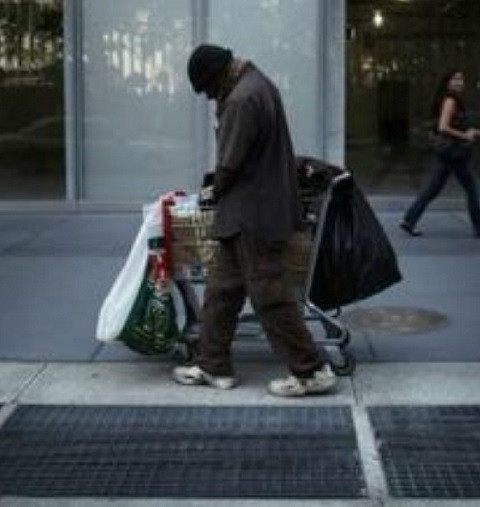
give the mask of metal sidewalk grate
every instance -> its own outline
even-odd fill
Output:
[[[346,407],[156,407],[37,406],[18,407],[0,430],[0,495],[44,497],[134,497],[221,498],[353,498],[365,496],[365,489],[350,409]]]
[[[394,497],[429,498],[480,498],[480,406],[386,406],[386,407],[369,407],[369,414],[382,460],[390,492]]]

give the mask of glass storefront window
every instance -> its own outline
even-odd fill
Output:
[[[326,74],[325,69],[325,6],[334,2],[319,3],[315,0],[197,0],[101,0],[85,0],[63,4],[62,0],[6,0],[0,4],[0,200],[43,199],[56,200],[75,199],[106,203],[134,203],[152,200],[159,194],[174,189],[197,190],[203,171],[209,169],[207,141],[213,141],[213,125],[208,120],[206,102],[195,97],[187,77],[186,64],[193,45],[204,40],[230,46],[239,57],[251,59],[272,78],[281,91],[297,153],[321,156],[325,153]],[[65,46],[69,55],[68,60],[62,55]],[[68,138],[67,168],[66,163],[66,133]]]
[[[319,29],[319,2],[315,0],[210,0],[208,36],[211,42],[225,45],[231,48],[238,57],[250,59],[274,81],[281,91],[287,115],[289,119],[293,141],[297,153],[319,155],[320,147],[319,103],[323,83],[319,82],[321,78],[318,65],[323,51]]]
[[[88,201],[128,202],[149,200],[166,191],[178,188],[196,192],[201,177],[199,164],[194,158],[203,152],[208,138],[213,146],[213,126],[211,122],[199,121],[199,115],[207,115],[207,108],[200,109],[187,77],[186,65],[192,46],[200,41],[193,39],[195,30],[199,39],[231,47],[237,56],[251,59],[274,80],[280,89],[291,124],[292,136],[297,152],[318,155],[321,150],[319,139],[321,125],[319,114],[323,79],[319,67],[323,40],[319,31],[320,6],[316,0],[209,0],[199,5],[187,0],[84,0],[82,4],[84,97],[83,124],[84,150],[84,178],[80,194]],[[214,157],[212,145],[210,161],[200,161],[211,166]]]
[[[18,1],[9,0],[0,2],[0,200],[38,200],[63,199],[65,194],[64,104],[63,97],[63,4],[61,0],[26,0]]]
[[[388,1],[366,0],[347,0],[347,127],[346,144],[347,164],[367,190],[373,193],[415,193],[423,182],[429,163],[428,131],[431,125],[429,112],[433,93],[441,76],[454,67],[465,71],[468,88],[467,96],[473,115],[477,117],[480,109],[480,70],[477,53],[480,41],[480,2],[473,0],[442,2],[435,0],[392,0]],[[452,185],[448,190],[455,193],[459,187]]]
[[[119,202],[146,201],[154,199],[158,194],[178,188],[192,191],[198,181],[193,168],[193,137],[192,133],[193,97],[186,73],[186,62],[191,49],[192,23],[191,2],[187,0],[83,0],[84,137],[84,178],[82,194],[89,201]]]

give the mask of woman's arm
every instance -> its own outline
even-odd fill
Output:
[[[466,131],[462,131],[452,127],[452,120],[454,116],[455,112],[456,106],[455,100],[451,97],[447,97],[443,102],[438,123],[438,131],[466,141],[473,141],[476,135],[475,133],[475,129],[467,129]]]

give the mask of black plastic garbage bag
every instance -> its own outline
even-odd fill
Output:
[[[316,261],[309,296],[310,301],[323,310],[331,310],[366,298],[378,293],[401,280],[401,274],[399,270],[396,255],[390,242],[382,227],[362,192],[355,183],[352,176],[335,185],[331,200],[328,205],[323,229],[318,248]]]

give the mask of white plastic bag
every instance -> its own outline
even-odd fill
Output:
[[[144,207],[144,219],[124,265],[103,303],[98,318],[96,332],[96,338],[101,341],[108,342],[115,340],[121,333],[135,301],[146,269],[148,257],[148,240],[154,230],[160,234],[161,228],[161,215],[156,204]]]

